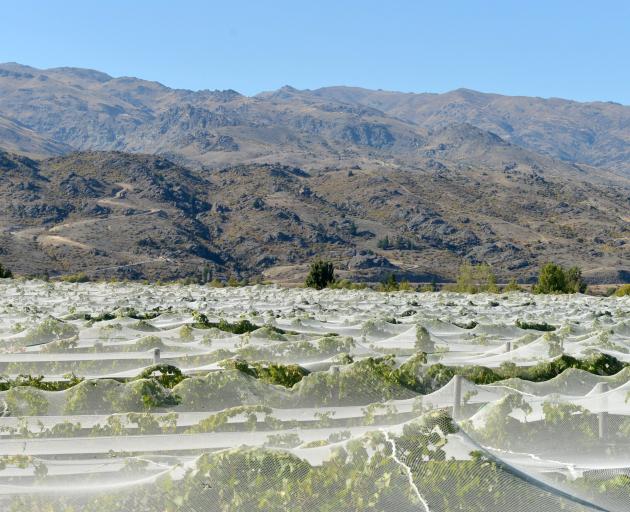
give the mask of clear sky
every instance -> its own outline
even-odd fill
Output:
[[[248,95],[289,84],[298,88],[315,88],[328,85],[347,85],[415,92],[440,92],[465,87],[488,92],[590,100],[610,100],[630,105],[630,1],[498,0],[425,1],[369,0],[250,1],[134,0],[5,0],[0,3],[0,62],[13,61],[38,67],[74,66],[98,69],[114,76],[134,76],[159,81],[169,86],[194,89],[235,89]]]

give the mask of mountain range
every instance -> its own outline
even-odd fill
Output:
[[[21,273],[89,272],[151,278],[189,275],[208,264],[218,273],[291,279],[317,254],[334,258],[342,274],[372,280],[390,272],[420,280],[452,278],[461,260],[492,262],[501,278],[531,279],[542,262],[552,259],[582,266],[592,281],[628,280],[628,227],[630,204],[630,107],[608,102],[581,103],[567,100],[501,96],[462,89],[443,94],[414,94],[341,87],[302,91],[287,87],[249,97],[234,91],[187,91],[135,78],[114,78],[102,72],[73,68],[39,69],[12,63],[0,65],[0,259]]]

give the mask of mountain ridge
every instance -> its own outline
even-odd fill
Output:
[[[33,131],[41,137],[77,150],[120,150],[142,153],[162,153],[190,165],[219,167],[232,164],[277,161],[292,165],[308,166],[315,162],[330,165],[340,161],[350,164],[366,164],[366,160],[387,160],[389,165],[414,166],[421,162],[415,149],[427,132],[451,124],[467,123],[498,135],[504,140],[558,160],[598,167],[626,175],[630,175],[630,107],[611,103],[506,96],[463,89],[442,93],[403,93],[348,87],[329,87],[302,91],[289,86],[247,97],[233,90],[220,91],[172,89],[158,82],[129,77],[114,77],[98,71],[79,68],[54,68],[43,70],[17,64],[0,64],[0,115]]]
[[[416,280],[452,280],[461,261],[489,262],[503,281],[515,277],[526,281],[533,280],[539,266],[548,260],[580,265],[591,282],[628,280],[627,256],[628,227],[627,208],[630,186],[612,187],[589,181],[576,184],[563,175],[546,177],[529,168],[516,167],[493,172],[467,168],[438,168],[417,170],[346,168],[304,170],[279,164],[242,164],[217,170],[187,169],[160,156],[112,152],[80,152],[38,161],[0,151],[0,259],[17,273],[35,275],[85,272],[92,276],[163,279],[198,275],[202,267],[210,265],[215,275],[249,277],[264,275],[277,280],[298,279],[314,256],[333,259],[341,275],[360,280],[378,280],[390,273]]]

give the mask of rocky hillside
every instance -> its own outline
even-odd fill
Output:
[[[377,279],[389,271],[420,280],[452,278],[462,260],[493,263],[501,277],[533,278],[539,265],[548,260],[581,265],[593,281],[628,280],[628,226],[630,206],[630,107],[608,103],[590,103],[510,97],[460,90],[445,94],[407,94],[339,87],[300,92],[290,87],[248,98],[234,91],[182,91],[134,78],[115,78],[97,71],[71,68],[41,70],[17,64],[1,64],[0,73],[0,185],[0,259],[19,273],[62,273],[81,271],[102,275],[162,278],[195,274],[205,264],[220,274],[265,275],[280,279],[293,279],[316,254],[336,259],[339,268],[358,279]]]
[[[215,170],[190,170],[161,157],[113,152],[85,152],[39,161],[0,152],[0,259],[18,273],[51,275],[82,271],[95,276],[167,278],[194,275],[208,264],[216,275],[265,276],[283,280],[298,278],[314,255],[322,254],[335,260],[342,274],[358,279],[378,279],[391,272],[417,280],[452,279],[462,259],[490,262],[503,280],[513,276],[531,280],[540,264],[548,260],[581,265],[594,282],[628,280],[628,201],[630,185],[620,179],[615,185],[563,175],[546,175],[534,162],[497,169],[438,161],[427,169],[365,168],[358,166],[308,170],[277,164],[246,164]]]
[[[370,90],[347,87],[331,87],[297,93],[304,98],[315,98],[338,101],[377,109],[391,116],[414,123],[420,127],[435,129],[454,123],[468,123],[497,134],[505,140],[558,159],[614,169],[625,174],[630,174],[630,107],[611,102],[597,102],[583,103],[556,98],[513,97],[461,89],[443,94],[417,94]]]

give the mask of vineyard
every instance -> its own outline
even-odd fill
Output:
[[[630,297],[596,297],[587,295],[475,294],[292,289],[264,285],[219,288],[197,285],[148,285],[136,283],[61,283],[3,279],[0,288],[0,509],[13,512],[310,511],[400,511],[463,512],[626,511],[630,509]]]

